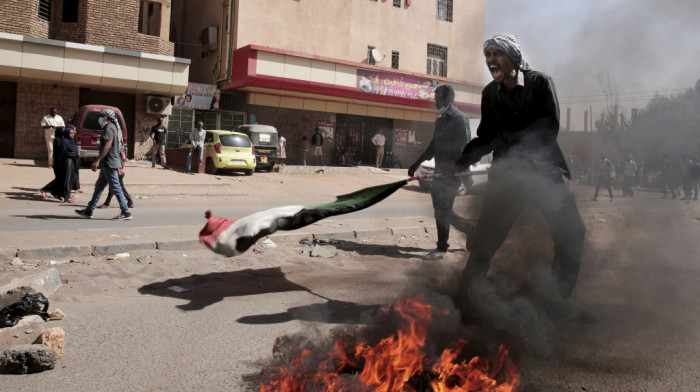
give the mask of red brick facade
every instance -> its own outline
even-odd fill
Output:
[[[38,18],[38,10],[39,0],[2,0],[2,9],[0,13],[0,31],[13,34],[24,35],[45,38],[49,38],[49,22]]]
[[[56,107],[59,115],[66,121],[79,107],[79,88],[69,87],[54,87],[50,85],[44,85],[21,83],[17,83],[17,97],[14,142],[14,157],[29,159],[46,160],[47,156],[44,138],[44,132],[40,125],[42,118],[47,114],[52,106]]]
[[[140,0],[79,0],[78,22],[66,23],[62,22],[62,1],[52,1],[50,17],[50,22],[40,19],[38,15],[39,0],[3,0],[0,15],[0,31],[15,34],[73,42],[170,56],[174,55],[174,44],[169,41],[169,28],[162,29],[159,37],[138,33]],[[161,20],[169,20],[170,16],[171,0],[148,0],[157,3],[161,3]]]

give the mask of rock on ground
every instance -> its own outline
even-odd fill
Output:
[[[37,344],[28,344],[11,347],[0,355],[0,373],[11,374],[26,374],[42,372],[43,371],[53,369],[57,360],[55,352],[50,348],[46,346]]]
[[[40,335],[35,342],[35,344],[41,344],[53,349],[56,354],[56,358],[58,359],[62,357],[64,347],[65,343],[65,333],[63,329],[59,327],[54,327],[43,331]]]

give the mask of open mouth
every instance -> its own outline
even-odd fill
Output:
[[[498,66],[494,65],[490,66],[489,67],[490,73],[491,73],[494,79],[496,79],[502,76],[503,74],[502,68]]]

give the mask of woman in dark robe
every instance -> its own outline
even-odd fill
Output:
[[[63,141],[65,131],[65,127],[56,127],[54,140],[53,143],[53,163],[54,179],[39,190],[40,193],[44,199],[47,199],[49,194],[58,199],[61,199],[61,190],[65,175],[63,172],[63,166],[61,162],[62,157]]]
[[[62,140],[62,160],[61,165],[64,171],[64,177],[63,186],[61,190],[61,196],[64,202],[74,203],[72,191],[80,188],[78,174],[79,166],[79,151],[74,140],[76,132],[74,125],[68,125],[65,129],[64,136]]]

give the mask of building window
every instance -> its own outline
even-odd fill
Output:
[[[392,55],[391,66],[393,69],[398,69],[399,67],[399,52],[397,51],[392,51]]]
[[[437,0],[437,19],[441,20],[446,21],[452,22],[453,6],[453,0]]]
[[[161,3],[146,1],[141,1],[139,16],[139,33],[156,36],[160,36]]]
[[[51,0],[39,0],[38,11],[38,16],[39,18],[44,20],[49,21],[50,18]]]
[[[78,21],[79,0],[64,0],[63,3],[62,22],[74,23]]]
[[[376,62],[373,55],[372,54],[372,50],[376,48],[373,46],[368,46],[367,51],[367,64],[374,65],[376,65]]]
[[[394,7],[398,7],[400,8],[401,6],[401,2],[403,1],[399,0],[393,0],[393,5]]]
[[[438,45],[428,44],[427,51],[427,74],[445,77],[447,76],[447,47],[440,46]]]

